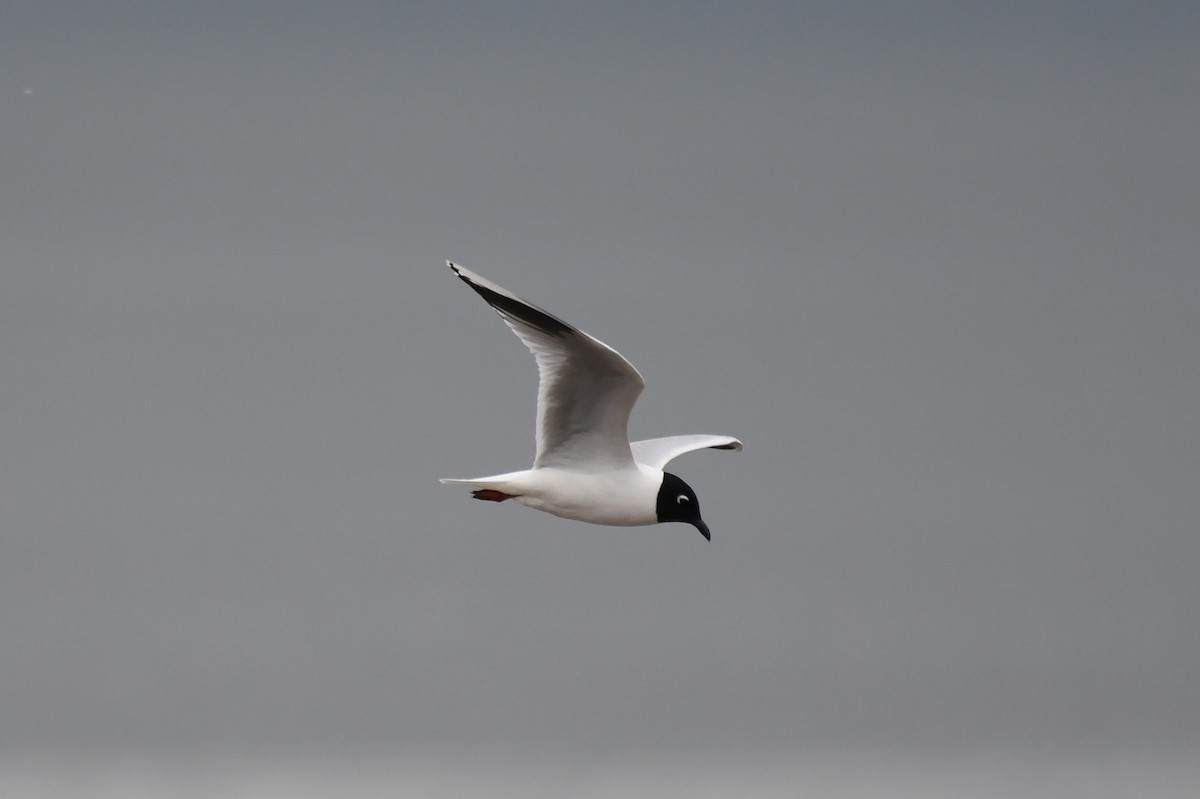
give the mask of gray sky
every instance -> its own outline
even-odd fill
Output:
[[[9,783],[57,790],[43,778],[68,758],[102,764],[318,763],[365,778],[354,762],[453,791],[438,775],[559,795],[563,785],[661,785],[695,794],[688,777],[782,794],[797,783],[860,796],[905,784],[924,797],[967,784],[1032,795],[1156,789],[1162,797],[1200,775],[1184,754],[1200,745],[1200,267],[1200,11],[1191,3],[739,3],[287,3],[0,2],[0,757]],[[683,524],[611,530],[475,501],[435,479],[527,467],[531,457],[536,372],[527,351],[441,261],[458,260],[612,344],[648,378],[630,434],[731,433],[746,441],[745,452],[692,454],[672,464],[700,495],[713,543]]]

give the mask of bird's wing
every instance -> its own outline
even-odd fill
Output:
[[[661,470],[668,462],[681,455],[692,451],[707,448],[738,451],[742,450],[742,442],[730,436],[694,434],[651,439],[631,442],[630,446],[636,463]]]
[[[487,301],[533,353],[539,372],[535,466],[595,470],[633,466],[627,429],[630,412],[645,383],[636,369],[614,349],[500,286],[457,264],[446,262],[456,275]]]

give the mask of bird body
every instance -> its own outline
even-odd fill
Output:
[[[509,496],[517,503],[561,517],[600,525],[621,526],[637,526],[654,524],[659,521],[655,512],[657,496],[663,481],[663,472],[636,464],[634,468],[591,471],[564,470],[554,467],[543,467],[466,480],[442,479],[447,484],[466,484],[480,489],[496,491]]]

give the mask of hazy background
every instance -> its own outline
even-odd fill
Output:
[[[305,3],[43,2],[0,2],[0,789],[18,796],[484,795],[1194,796],[1200,777],[1200,8],[1194,3]],[[699,493],[713,543],[683,524],[611,530],[474,500],[435,479],[522,468],[531,460],[536,368],[497,317],[441,264],[460,261],[611,343],[648,377],[630,434],[731,433],[746,441],[743,453],[694,453],[672,465]]]

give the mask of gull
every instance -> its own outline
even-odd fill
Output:
[[[683,480],[662,468],[675,457],[699,449],[742,450],[742,442],[730,436],[698,434],[673,436],[629,442],[627,430],[630,413],[645,384],[639,372],[616,350],[506,289],[449,260],[448,267],[488,303],[533,354],[539,371],[535,458],[531,469],[469,479],[441,479],[440,483],[472,485],[474,498],[498,503],[510,499],[522,505],[561,517],[600,525],[633,526],[680,521],[694,526],[710,541],[711,531],[702,519],[696,494]]]

